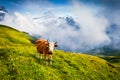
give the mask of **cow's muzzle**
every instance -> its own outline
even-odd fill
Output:
[[[52,54],[52,51],[47,52],[50,54]]]

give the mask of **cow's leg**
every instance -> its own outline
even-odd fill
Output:
[[[50,61],[50,65],[52,65],[52,54],[49,55]]]
[[[48,59],[47,54],[43,55],[45,56],[46,65],[48,65]]]
[[[42,54],[40,54],[40,58],[42,59]]]

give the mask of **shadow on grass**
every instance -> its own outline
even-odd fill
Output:
[[[10,50],[0,49],[0,59],[6,59],[4,60],[8,59],[9,55],[8,53],[9,51]]]
[[[38,58],[36,55],[32,54],[29,55],[34,59],[35,62],[41,65],[45,65],[45,60],[43,59]]]
[[[114,63],[120,63],[120,56],[108,56],[106,57],[100,57],[102,58],[109,62]]]

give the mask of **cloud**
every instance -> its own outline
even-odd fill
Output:
[[[107,8],[100,6],[92,6],[84,4],[80,2],[78,3],[77,1],[73,0],[73,4],[72,7],[56,7],[56,9],[53,7],[51,7],[55,5],[49,4],[52,6],[48,8],[44,7],[44,8],[40,8],[40,5],[38,5],[39,3],[38,4],[29,2],[30,3],[24,3],[24,10],[27,9],[32,10],[25,13],[17,12],[17,11],[12,14],[13,15],[9,14],[6,15],[4,20],[0,22],[1,24],[5,24],[22,31],[28,32],[30,34],[35,36],[37,35],[43,37],[41,38],[49,39],[49,41],[57,41],[60,49],[72,51],[76,51],[84,52],[92,49],[101,47],[109,45],[114,45],[114,47],[119,48],[118,43],[120,43],[120,37],[119,33],[120,25],[119,20],[120,22],[120,18],[118,17],[120,12],[119,10],[114,11],[113,13],[108,15]],[[72,19],[75,23],[79,28],[75,29],[75,27],[69,24],[68,23],[65,16],[64,17],[60,17],[61,15],[56,11],[63,10],[65,8],[66,8],[72,17],[67,17]],[[40,10],[41,12],[41,9],[43,10],[41,14],[33,14],[35,11]],[[42,13],[46,11],[48,11],[46,15]],[[117,28],[116,29],[112,27],[116,27],[112,24],[115,24]],[[63,15],[67,15],[66,13]],[[61,12],[63,13],[65,11]],[[113,30],[115,29],[116,31]]]
[[[116,49],[120,49],[120,25],[119,20],[120,22],[120,15],[119,17],[120,11],[120,10],[114,10],[113,13],[107,15],[107,18],[109,16],[110,23],[111,23],[109,28],[106,30],[109,37],[110,37],[111,41],[111,48]]]
[[[101,9],[102,11],[102,8],[100,7],[98,7],[99,11],[97,10],[94,9],[94,11],[92,6],[92,8],[88,6],[81,3],[79,3],[75,1],[73,1],[74,5],[74,7],[73,11],[75,15],[78,19],[77,21],[77,23],[78,21],[81,26],[81,32],[79,32],[77,33],[83,35],[79,37],[83,39],[81,39],[83,42],[83,44],[86,44],[88,48],[93,48],[97,47],[95,48],[106,45],[110,43],[110,40],[105,31],[106,31],[107,28],[109,24],[109,22],[103,15],[98,13],[98,11],[99,13]]]
[[[8,25],[22,31],[25,31],[31,33],[33,25],[30,21],[30,20],[26,18],[26,17],[21,14],[17,12],[16,11],[13,15],[7,14],[4,19],[4,20],[0,22],[2,24]]]

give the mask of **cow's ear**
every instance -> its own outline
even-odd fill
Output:
[[[57,42],[54,43],[57,44]]]
[[[56,41],[54,45],[56,48],[58,46]]]

